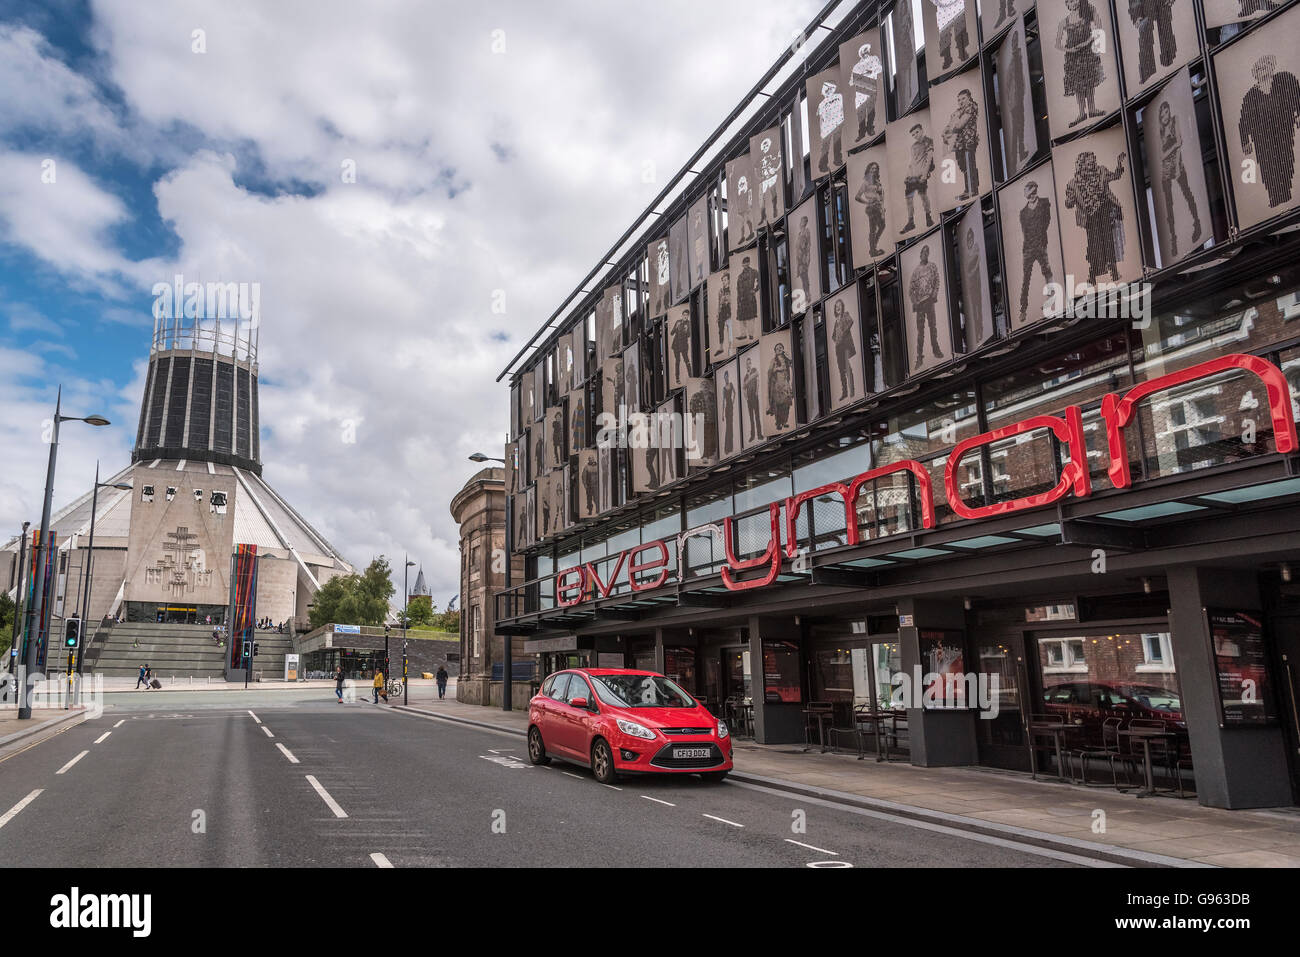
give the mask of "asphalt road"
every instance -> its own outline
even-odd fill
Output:
[[[797,867],[810,866],[1066,866],[1084,859],[944,828],[913,823],[730,781],[712,785],[694,777],[624,779],[617,788],[600,785],[583,769],[556,762],[545,769],[528,765],[521,737],[403,713],[367,703],[338,704],[315,691],[308,697],[285,693],[238,696],[239,708],[223,694],[113,695],[104,714],[0,759],[0,863],[11,866],[345,866],[368,867],[650,866]]]

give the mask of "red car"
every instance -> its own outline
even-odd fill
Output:
[[[728,727],[671,680],[654,672],[624,669],[577,669],[559,672],[548,677],[529,705],[528,754],[533,765],[546,765],[553,757],[590,766],[598,782],[613,784],[621,773],[697,773],[707,780],[720,782],[732,768],[731,742]]]

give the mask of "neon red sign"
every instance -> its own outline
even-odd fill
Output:
[[[1039,415],[962,441],[951,451],[945,468],[944,485],[949,506],[961,518],[977,520],[1043,507],[1067,497],[1084,498],[1091,494],[1081,407],[1071,404],[1059,416]],[[838,494],[845,508],[845,539],[850,546],[860,542],[856,505],[862,488],[879,479],[899,473],[910,473],[916,479],[922,528],[931,529],[936,525],[932,480],[923,463],[909,459],[866,471],[845,482],[834,482],[769,504],[770,536],[766,547],[756,556],[743,559],[734,554],[733,517],[724,518],[722,529],[710,524],[676,535],[678,570],[682,565],[686,542],[693,537],[709,536],[722,539],[726,558],[720,573],[727,590],[743,591],[772,585],[780,571],[783,557],[793,558],[799,553],[798,518],[804,504],[825,495]],[[1125,430],[1132,422],[1141,401],[1153,394],[1236,369],[1254,374],[1265,387],[1277,453],[1288,454],[1300,447],[1287,381],[1281,370],[1265,359],[1233,353],[1136,385],[1121,397],[1111,392],[1103,398],[1100,413],[1105,425],[1110,462],[1108,472],[1114,488],[1123,489],[1131,485]],[[978,449],[1022,434],[1048,429],[1069,453],[1058,482],[1051,490],[987,506],[969,506],[962,500],[958,480],[960,462]],[[555,579],[557,605],[568,607],[611,594],[621,574],[634,593],[652,590],[666,585],[670,573],[667,541],[656,541],[621,551],[607,580],[603,580],[592,562],[562,570]]]

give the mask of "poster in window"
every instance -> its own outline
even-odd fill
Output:
[[[521,430],[521,406],[522,398],[520,385],[517,381],[510,386],[510,434],[512,438],[517,438]]]
[[[612,429],[623,414],[624,394],[623,362],[621,357],[606,359],[602,366],[602,409],[606,419],[606,426]]]
[[[1216,669],[1221,727],[1270,723],[1276,719],[1267,669],[1267,653],[1262,628],[1262,619],[1260,613],[1217,609],[1207,609]]]
[[[1203,5],[1207,28],[1215,28],[1231,23],[1256,19],[1281,8],[1286,4],[1287,0],[1203,0]]]
[[[821,298],[820,264],[818,250],[819,229],[817,211],[817,197],[816,193],[795,210],[789,220],[791,275],[791,310],[793,315],[801,315]]]
[[[619,353],[623,348],[624,298],[624,288],[620,284],[607,287],[602,293],[602,309],[606,326],[606,355],[614,355]]]
[[[534,423],[531,433],[532,444],[531,449],[531,463],[534,469],[532,477],[534,481],[538,480],[547,472],[550,467],[547,460],[547,447],[545,439],[545,421],[539,421]]]
[[[790,327],[763,335],[760,340],[762,375],[761,387],[763,436],[770,437],[787,432],[796,427],[794,354]]]
[[[1300,46],[1300,7],[1277,18],[1261,30],[1251,32],[1214,55],[1214,68],[1217,79],[1228,157],[1227,168],[1235,172],[1231,179],[1238,226],[1244,230],[1295,207],[1300,198],[1300,180],[1296,160],[1296,133],[1300,118]]]
[[[757,238],[757,228],[760,211],[758,197],[758,182],[752,154],[747,153],[726,163],[727,195],[727,242],[729,251],[733,252],[754,244]]]
[[[938,210],[946,211],[972,201],[990,190],[992,185],[991,166],[982,101],[983,93],[981,73],[976,69],[958,75],[930,88],[930,112],[937,126],[942,123],[936,160],[940,174],[934,184]]]
[[[715,367],[714,378],[717,406],[719,456],[722,460],[733,456],[742,450],[739,370],[738,359],[733,359],[722,366]]]
[[[762,415],[762,374],[761,349],[755,346],[740,354],[737,359],[740,391],[740,409],[742,428],[740,438],[742,445],[747,448],[761,443],[765,436]]]
[[[930,235],[905,250],[900,257],[901,274],[905,308],[903,317],[910,361],[909,375],[914,376],[952,359],[952,345],[942,230],[935,230]]]
[[[682,457],[680,453],[684,446],[686,437],[682,425],[682,419],[678,412],[677,399],[673,397],[660,404],[657,409],[655,432],[657,436],[660,459],[659,477],[662,485],[668,485],[678,480],[681,476],[680,462]]]
[[[689,243],[687,224],[687,217],[684,215],[670,226],[669,243],[671,264],[670,271],[671,293],[671,304],[679,302],[685,298],[690,290]]]
[[[649,304],[649,314],[652,318],[665,314],[671,295],[671,275],[669,237],[662,237],[649,243],[647,247]]]
[[[894,60],[894,79],[896,114],[900,116],[908,111],[921,92],[920,88],[916,44],[916,28],[911,0],[901,0],[894,5],[889,15],[892,33],[892,48]]]
[[[800,679],[799,660],[800,656],[798,646],[791,642],[763,642],[763,674],[764,702],[771,704],[798,704],[802,702],[802,684]]]
[[[534,372],[530,369],[525,371],[520,380],[521,388],[521,407],[522,427],[527,428],[535,419],[535,377]]]
[[[1119,108],[1120,98],[1115,47],[1108,6],[1100,0],[1037,0],[1037,11],[1051,138],[1056,139],[1093,125]]]
[[[1052,296],[1052,284],[1063,282],[1064,269],[1057,211],[1054,207],[1056,193],[1052,165],[1049,160],[1002,187],[998,194],[1002,235],[1004,272],[1011,328],[1013,332],[1059,311],[1059,296]]]
[[[757,250],[750,250],[733,255],[729,262],[730,291],[734,317],[731,328],[733,351],[743,348],[757,341],[761,331],[759,314],[760,292],[760,280],[757,265],[758,255]]]
[[[1127,158],[1124,129],[1118,126],[1060,145],[1053,150],[1053,166],[1056,173],[1058,207],[1062,213],[1060,226],[1066,274],[1074,277],[1076,286],[1083,283],[1085,275],[1089,284],[1136,281],[1142,278],[1143,270],[1130,164]]]
[[[598,494],[599,510],[602,514],[613,507],[614,501],[612,490],[617,473],[616,468],[616,461],[617,449],[609,442],[597,448],[599,467],[599,490]]]
[[[890,225],[890,215],[895,197],[886,195],[886,185],[890,179],[886,147],[882,144],[851,154],[847,163],[847,182],[850,201],[849,214],[854,268],[866,267],[893,253],[894,233]]]
[[[828,399],[831,410],[836,411],[857,401],[865,395],[862,367],[863,357],[861,327],[858,304],[858,288],[855,282],[842,288],[826,302],[825,321],[829,392]]]
[[[505,481],[504,488],[509,493],[515,493],[518,480],[518,442],[508,442],[505,446]]]
[[[555,531],[558,533],[563,531],[573,524],[571,514],[569,491],[571,487],[570,483],[571,467],[567,464],[561,469],[554,473],[556,480],[553,490],[554,498],[554,513],[556,525]]]
[[[566,334],[561,336],[555,350],[556,386],[558,395],[563,396],[568,395],[572,384],[575,364],[571,334]]]
[[[892,202],[890,219],[897,232],[894,238],[898,241],[910,240],[934,225],[938,218],[938,208],[932,205],[932,188],[935,184],[936,161],[934,140],[930,134],[930,110],[926,108],[888,125],[886,132],[886,144],[890,176],[886,187],[893,195],[887,195],[886,202]]]
[[[963,327],[966,351],[975,350],[994,334],[993,312],[986,252],[983,214],[980,204],[974,204],[963,215],[956,228]]]
[[[841,85],[841,71],[838,64],[805,81],[809,121],[810,162],[814,180],[833,173],[844,165],[845,92]]]
[[[753,158],[758,179],[758,225],[761,229],[780,223],[786,211],[785,194],[785,166],[782,130],[777,126],[754,135],[750,141],[750,154]]]
[[[690,303],[671,307],[666,320],[670,354],[668,361],[667,377],[669,391],[680,389],[684,380],[692,375],[692,324]]]
[[[1162,264],[1174,263],[1202,245],[1210,236],[1209,201],[1189,71],[1185,68],[1176,73],[1143,110],[1142,122],[1151,192],[1155,208],[1155,230]]]
[[[705,280],[711,268],[709,247],[708,208],[708,196],[700,196],[690,207],[688,213],[688,231],[689,247],[688,258],[690,282],[690,289],[694,289]]]
[[[1030,81],[1030,69],[1023,16],[1014,20],[1010,29],[998,50],[996,58],[999,93],[999,116],[1002,133],[1007,177],[1012,177],[1021,172],[1038,149],[1037,133]]]
[[[547,409],[546,434],[550,445],[548,452],[547,460],[551,468],[561,468],[567,460],[567,446],[566,439],[568,431],[563,402],[561,405],[553,407]]]
[[[586,319],[585,318],[574,327],[571,336],[571,340],[574,359],[572,382],[572,388],[580,388],[585,382],[587,378],[587,369],[588,353],[587,344],[588,340]]]
[[[531,485],[527,490],[525,497],[525,507],[521,515],[521,532],[519,536],[520,542],[524,547],[530,547],[536,542],[537,524],[538,520],[536,503],[537,495],[537,485]]]
[[[583,449],[579,454],[579,469],[580,483],[577,502],[578,520],[591,519],[600,513],[600,474],[598,449]]]
[[[846,118],[843,135],[845,149],[851,149],[874,139],[884,131],[885,113],[880,96],[880,92],[884,69],[879,29],[871,29],[840,45],[839,56],[841,75],[841,88],[845,97]]]
[[[1127,95],[1131,98],[1200,54],[1197,29],[1193,7],[1196,0],[1120,0],[1116,5],[1116,19],[1120,45],[1120,59],[1124,69]]]
[[[622,400],[629,414],[641,411],[640,394],[640,373],[641,375],[639,341],[634,341],[624,352],[622,358],[623,383]]]
[[[718,461],[718,407],[712,378],[686,378],[684,391],[685,403],[684,434],[686,438],[686,464],[688,469],[711,466]]]
[[[535,536],[537,541],[545,540],[551,534],[552,490],[553,478],[551,472],[539,477],[535,485],[536,501],[536,517]]]
[[[814,421],[821,417],[823,411],[818,384],[819,380],[817,363],[816,314],[810,313],[798,320],[800,332],[799,339],[803,365],[805,409],[808,421]]]
[[[588,445],[588,410],[586,406],[586,389],[577,389],[572,392],[568,401],[568,410],[570,454],[574,454]]]
[[[999,32],[1015,22],[1034,7],[1034,0],[981,0],[980,5],[983,37],[986,43],[995,37]]]
[[[922,0],[924,34],[927,42],[927,69],[930,81],[961,68],[978,51],[978,35],[976,27],[976,0]]]
[[[647,414],[630,421],[627,453],[631,461],[634,493],[639,495],[656,490],[663,484],[662,469],[662,454],[659,431],[657,427],[658,416]]]
[[[715,364],[725,361],[735,353],[734,331],[735,327],[731,276],[730,269],[712,273],[709,277],[707,286],[709,333],[710,346],[709,351],[709,361]],[[741,254],[747,260],[757,254],[751,251]]]
[[[534,414],[536,419],[541,419],[545,413],[546,406],[549,400],[549,391],[547,385],[547,363],[545,358],[534,367]]]
[[[937,631],[921,630],[919,634],[922,667],[924,671],[923,707],[927,709],[963,709],[969,706],[966,693],[963,636],[958,631]]]

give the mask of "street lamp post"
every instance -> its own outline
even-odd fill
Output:
[[[407,631],[409,624],[408,614],[409,594],[409,568],[416,564],[409,560],[409,554],[405,555],[404,576],[403,636],[403,679],[404,705],[409,704],[409,682],[407,652]]]
[[[84,590],[81,616],[83,633],[81,647],[78,651],[76,670],[78,676],[82,675],[86,648],[89,642],[89,637],[87,633],[88,623],[89,600],[93,573],[93,553],[95,524],[97,512],[97,492],[100,487],[129,490],[133,487],[128,483],[99,483],[99,464],[97,460],[95,482],[92,494],[92,509],[89,530],[89,540],[85,565],[87,570],[84,576]]]
[[[61,411],[61,386],[56,401],[47,470],[47,475],[38,544],[35,559],[36,573],[43,581],[49,546],[48,540],[59,432],[61,421],[83,421],[93,426],[102,427],[110,424],[106,417],[95,415],[84,417],[62,416]],[[27,720],[31,718],[30,696],[26,693],[26,684],[29,676],[34,673],[36,662],[36,602],[31,602],[25,612],[24,639],[25,644],[24,657],[19,683],[20,697],[18,715],[19,720]],[[50,603],[47,599],[44,603],[47,623]]]

